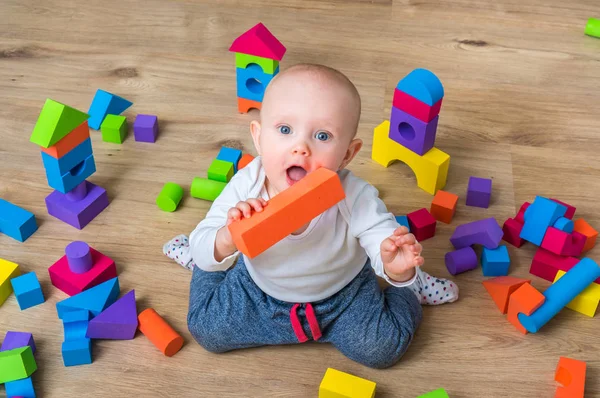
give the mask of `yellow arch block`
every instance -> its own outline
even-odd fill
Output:
[[[389,138],[390,123],[387,119],[374,129],[374,133],[372,153],[372,159],[381,164],[382,166],[387,167],[397,160],[401,161],[408,165],[414,173],[416,177],[418,187],[433,195],[445,186],[450,162],[450,156],[442,151],[434,147],[422,156],[405,147],[393,140]]]
[[[594,317],[600,301],[600,284],[592,283],[571,301],[567,306],[568,308],[590,317]],[[560,279],[565,273],[565,271],[559,270],[555,278],[554,282]]]

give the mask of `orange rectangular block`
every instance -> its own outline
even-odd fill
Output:
[[[560,357],[556,370],[555,377],[555,381],[559,382],[563,386],[557,388],[555,398],[583,398],[584,396],[586,372],[586,362],[581,361],[565,357]]]
[[[251,100],[239,97],[238,98],[238,111],[241,113],[248,113],[250,109],[254,108],[260,110],[261,108],[261,102]]]
[[[88,123],[89,122],[85,121],[77,127],[71,132],[59,141],[54,145],[47,148],[40,147],[41,151],[57,159],[62,157],[90,137]]]
[[[525,283],[518,288],[515,292],[510,295],[509,301],[507,318],[522,334],[528,334],[527,330],[523,327],[518,319],[518,314],[523,313],[526,315],[530,315],[542,305],[545,300],[545,296],[536,289],[530,283]]]
[[[253,156],[249,154],[244,154],[240,159],[238,162],[237,167],[238,172],[240,170],[246,166],[253,160],[254,160],[254,156]]]
[[[276,196],[267,203],[262,212],[254,212],[251,217],[231,223],[228,228],[239,251],[252,258],[260,254],[340,201],[346,197],[339,176],[335,172],[324,168],[320,168],[307,175],[298,182]]]
[[[592,249],[595,245],[598,235],[598,231],[597,231],[587,223],[584,219],[580,218],[574,222],[574,230],[586,236],[586,241],[583,250],[585,252]]]
[[[436,194],[433,200],[431,205],[430,212],[436,220],[449,224],[454,216],[458,200],[458,195],[445,191],[439,190]]]

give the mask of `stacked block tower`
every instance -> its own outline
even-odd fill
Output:
[[[259,23],[234,40],[228,51],[235,52],[238,107],[239,113],[247,113],[251,108],[260,109],[266,87],[273,78],[279,71],[279,63],[287,50],[283,45],[263,24]]]
[[[445,186],[451,156],[434,147],[439,116],[444,92],[442,84],[436,75],[425,69],[416,69],[400,80],[395,89],[390,120],[382,122],[374,131],[372,158],[386,168],[397,159],[404,162],[412,169],[416,176],[417,184],[420,188],[433,195]]]
[[[88,124],[89,115],[51,99],[47,99],[40,114],[29,141],[40,146],[42,159],[46,172],[48,183],[54,190],[45,200],[49,214],[79,229],[83,228],[108,206],[108,197],[105,189],[85,180],[96,171]]]

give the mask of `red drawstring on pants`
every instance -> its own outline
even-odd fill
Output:
[[[297,303],[293,305],[290,311],[290,318],[293,330],[300,343],[308,341],[308,338],[304,332],[302,325],[297,314],[297,308],[301,305]],[[322,335],[314,310],[311,304],[307,302],[306,307],[306,315],[310,330],[313,336],[313,340],[318,340]]]

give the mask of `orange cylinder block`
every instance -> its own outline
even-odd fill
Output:
[[[163,354],[170,357],[177,353],[182,347],[184,342],[183,337],[176,332],[154,309],[149,308],[138,314],[139,329]]]

